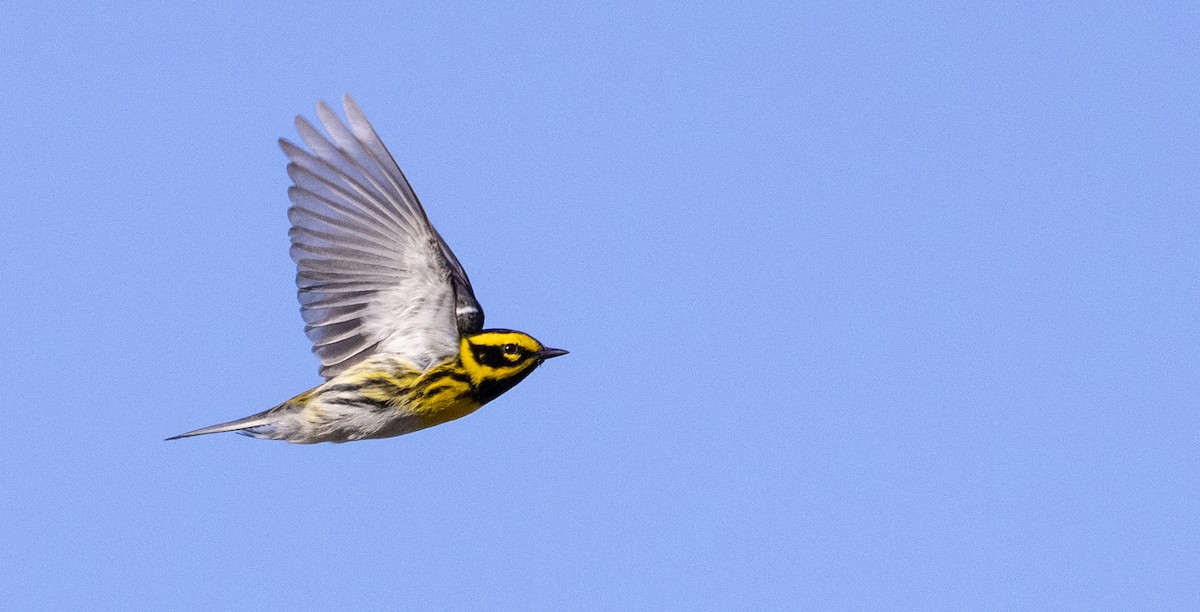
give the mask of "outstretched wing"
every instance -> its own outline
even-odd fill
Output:
[[[291,255],[297,266],[298,294],[307,334],[321,363],[321,375],[332,377],[371,354],[382,352],[399,353],[423,369],[457,353],[459,334],[482,330],[483,312],[475,298],[468,277],[453,253],[430,223],[408,181],[355,102],[347,94],[343,98],[348,128],[323,101],[317,104],[318,117],[328,136],[322,134],[301,116],[296,119],[297,130],[310,152],[282,138],[279,143],[290,160],[287,168],[294,185],[290,187]]]

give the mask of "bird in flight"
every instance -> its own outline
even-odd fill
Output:
[[[483,329],[484,315],[462,265],[433,226],[404,175],[356,103],[347,95],[343,96],[346,124],[322,101],[316,110],[326,135],[300,116],[295,125],[308,150],[285,139],[278,141],[290,162],[286,169],[294,184],[289,188],[291,255],[297,267],[298,296],[304,321],[325,382],[262,413],[180,434],[167,440],[232,431],[258,438],[300,443],[341,442],[397,436],[463,417],[512,388],[548,359],[568,353],[564,350],[547,347],[526,333],[505,329]]]

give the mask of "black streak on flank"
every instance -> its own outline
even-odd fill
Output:
[[[351,406],[358,406],[363,405],[370,406],[377,409],[385,409],[390,407],[389,402],[376,399],[360,395],[352,398],[345,398],[343,397],[326,400],[327,403],[331,404]]]

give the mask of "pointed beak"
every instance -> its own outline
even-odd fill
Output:
[[[537,353],[539,359],[544,360],[568,354],[568,351],[562,349],[552,348],[544,348]]]

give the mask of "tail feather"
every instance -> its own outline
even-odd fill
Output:
[[[267,432],[263,430],[253,431],[244,431],[253,429],[271,427],[273,419],[269,411],[228,422],[205,427],[164,439],[172,440],[201,435],[235,431],[257,437]]]

